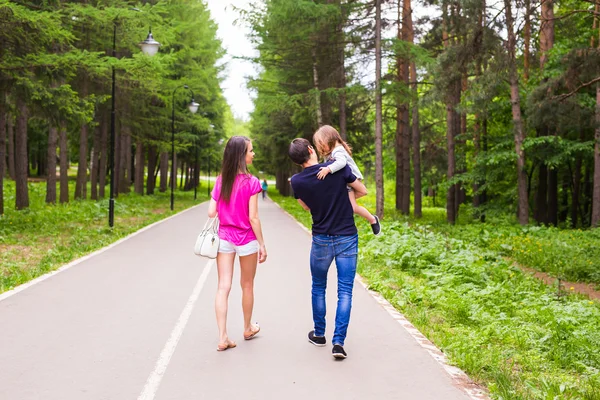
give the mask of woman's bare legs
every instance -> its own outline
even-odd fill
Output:
[[[350,201],[352,205],[353,211],[356,214],[366,219],[370,224],[374,224],[376,221],[375,217],[364,207],[357,204],[354,191],[353,190],[349,190],[348,194],[349,194]]]
[[[218,282],[218,287],[215,302],[215,308],[217,323],[219,331],[219,348],[226,346],[230,343],[227,332],[227,323],[228,297],[232,286],[233,268],[235,256],[235,253],[223,253],[219,252],[217,256]]]
[[[241,277],[240,282],[242,290],[242,304],[244,319],[244,336],[246,337],[256,331],[256,328],[252,326],[251,322],[254,302],[254,280],[257,268],[258,252],[250,255],[241,257],[239,258],[240,262]]]

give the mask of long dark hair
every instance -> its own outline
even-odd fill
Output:
[[[221,187],[220,198],[226,202],[230,200],[235,180],[238,174],[243,173],[249,173],[246,162],[246,157],[248,146],[250,139],[244,136],[233,136],[228,140],[224,152],[221,173]]]

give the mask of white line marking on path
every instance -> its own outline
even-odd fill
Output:
[[[486,389],[479,386],[471,380],[465,372],[458,368],[449,364],[446,355],[431,342],[390,303],[379,293],[374,291],[370,290],[363,277],[357,273],[355,279],[390,315],[395,320],[396,320],[421,347],[424,348],[433,359],[440,364],[456,386],[469,396],[473,400],[490,400]],[[273,201],[276,206],[291,218],[299,227],[311,236],[313,234],[293,216],[281,207],[280,205]]]
[[[210,260],[205,267],[176,324],[157,361],[154,369],[148,379],[142,392],[137,400],[150,400],[154,399],[165,372],[190,317],[195,304],[204,285],[212,267],[215,263],[215,260]]]
[[[125,241],[130,239],[157,225],[165,222],[181,214],[194,209],[205,203],[201,203],[201,204],[191,207],[165,219],[160,220],[137,231],[107,246],[71,262],[57,269],[40,276],[26,283],[20,285],[12,289],[0,294],[0,302],[34,285],[52,277],[81,263],[86,260],[104,252],[120,244]]]

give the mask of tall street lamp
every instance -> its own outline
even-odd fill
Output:
[[[109,225],[112,229],[114,225],[114,203],[115,181],[114,175],[115,139],[115,112],[116,82],[116,69],[113,64],[112,71],[112,82],[111,105],[111,121],[110,144],[109,164],[110,183],[109,206]],[[157,53],[160,46],[160,43],[154,40],[150,31],[148,36],[144,42],[140,43],[140,46],[143,53],[149,56],[153,56]],[[116,46],[117,22],[115,19],[114,23],[112,56],[116,59]]]
[[[171,148],[172,171],[171,176],[171,189],[170,208],[172,212],[174,209],[174,188],[176,180],[177,180],[176,175],[175,150],[174,142],[175,134],[175,93],[180,89],[185,89],[190,91],[192,95],[192,100],[188,105],[188,109],[193,115],[197,112],[200,105],[194,101],[194,93],[187,85],[183,85],[174,89],[172,96],[172,125]]]

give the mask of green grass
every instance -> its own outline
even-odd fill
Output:
[[[473,209],[468,206],[462,206],[457,222],[454,226],[447,223],[445,208],[424,207],[422,219],[400,215],[394,208],[395,201],[393,190],[386,190],[385,208],[385,218],[403,221],[412,225],[425,226],[429,230],[440,233],[449,238],[461,239],[484,250],[492,250],[514,261],[523,266],[547,273],[555,277],[570,281],[600,284],[600,229],[572,229],[530,225],[525,227],[519,225],[514,215],[489,213],[485,224],[472,217]],[[363,205],[374,212],[375,208],[374,189],[371,194],[362,200]],[[393,188],[392,184],[388,182],[386,188]],[[431,199],[425,198],[424,205]]]
[[[488,387],[493,399],[600,399],[600,305],[581,296],[569,295],[557,299],[554,290],[515,267],[496,248],[474,240],[473,236],[460,233],[454,238],[452,229],[436,229],[430,225],[440,218],[439,211],[424,210],[429,224],[421,225],[403,218],[395,218],[391,211],[383,222],[384,236],[374,238],[365,222],[358,220],[361,239],[358,271],[367,281],[371,289],[378,291],[400,311],[431,340],[447,354],[451,362],[467,372],[474,380]],[[270,196],[306,226],[311,227],[308,215],[294,200]],[[370,199],[366,198],[363,204],[371,209]],[[488,224],[489,231],[494,231],[494,225]],[[536,263],[531,257],[527,262]],[[548,235],[556,233],[549,229]]]
[[[45,203],[46,183],[29,183],[30,209],[19,211],[14,210],[15,193],[13,181],[5,181],[4,195],[5,205],[5,214],[0,217],[0,293],[55,269],[71,261],[112,243],[146,226],[208,199],[207,186],[199,187],[197,201],[193,197],[193,192],[175,191],[175,211],[170,211],[170,193],[157,193],[152,196],[142,196],[132,193],[118,196],[115,203],[115,221],[113,229],[108,228],[108,200],[92,201],[93,200],[73,201],[74,182],[70,182],[70,203],[51,205]]]

